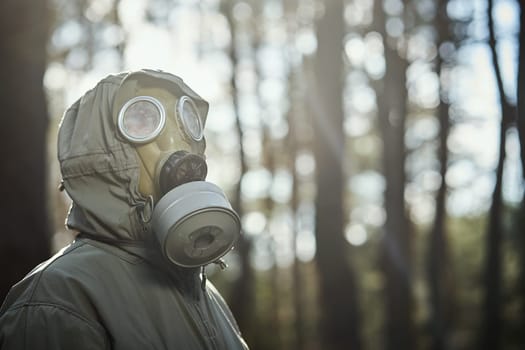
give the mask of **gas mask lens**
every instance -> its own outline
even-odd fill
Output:
[[[186,96],[182,96],[179,100],[177,106],[177,115],[179,120],[182,125],[185,135],[191,139],[189,140],[199,141],[203,138],[203,129],[198,111],[194,102],[190,98]]]
[[[150,141],[156,137],[162,130],[164,126],[166,118],[164,109],[158,100],[149,96],[137,96],[126,103],[121,109],[118,116],[118,126],[123,136],[130,141],[136,143],[145,143]]]

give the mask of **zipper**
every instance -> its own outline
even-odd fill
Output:
[[[209,319],[203,311],[201,305],[197,302],[198,303],[193,303],[194,308],[196,312],[199,316],[201,323],[203,326],[212,349],[217,350],[219,349],[217,342],[217,334],[215,328],[210,324]]]

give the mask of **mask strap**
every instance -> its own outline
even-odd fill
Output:
[[[206,290],[206,286],[207,276],[205,268],[205,266],[204,264],[201,268],[201,274],[202,278],[201,283],[201,288],[204,292]],[[220,267],[221,270],[225,270],[228,266],[223,259],[219,259],[213,262],[216,264]]]
[[[154,200],[152,195],[149,195],[143,205],[139,210],[139,216],[141,221],[146,224],[150,222],[152,218],[154,205]]]
[[[205,266],[202,266],[201,269],[202,278],[201,283],[201,287],[202,291],[205,291],[206,289],[206,285],[207,277],[205,269]]]
[[[214,264],[218,265],[221,270],[225,270],[228,266],[225,261],[221,258],[219,259],[215,261],[214,260]]]

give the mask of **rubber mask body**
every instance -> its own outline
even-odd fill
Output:
[[[180,151],[184,151],[204,157],[205,143],[204,139],[197,141],[187,139],[182,132],[177,120],[176,111],[176,104],[180,97],[176,96],[162,88],[155,88],[141,88],[139,92],[141,95],[154,97],[164,106],[166,117],[164,128],[156,138],[150,142],[136,146],[137,154],[140,160],[139,192],[146,197],[151,195],[157,202],[162,195],[159,185],[161,169],[169,157],[175,152]]]

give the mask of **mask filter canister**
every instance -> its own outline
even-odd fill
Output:
[[[240,235],[241,226],[239,217],[232,208],[226,196],[218,186],[206,181],[192,181],[180,185],[170,190],[160,199],[154,209],[152,219],[152,227],[166,257],[174,264],[185,267],[196,267],[205,265],[216,261],[229,252]]]

